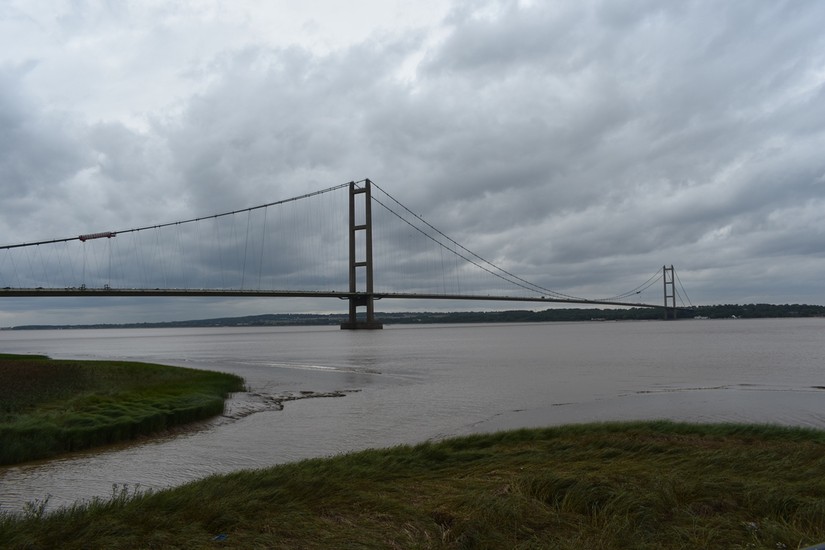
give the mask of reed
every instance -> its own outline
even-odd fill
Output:
[[[229,374],[143,363],[100,361],[54,360],[43,356],[0,355],[0,464],[9,464],[54,456],[58,454],[131,439],[219,414],[223,411],[224,400],[230,392],[243,390],[243,379]]]
[[[825,433],[817,431],[766,426],[697,425],[662,422],[581,425],[473,436],[381,450],[368,451],[209,478],[170,490],[152,493],[117,490],[111,500],[98,500],[44,513],[41,503],[33,503],[27,514],[0,516],[0,542],[11,548],[306,548],[557,548],[561,549],[802,548],[825,540]]]

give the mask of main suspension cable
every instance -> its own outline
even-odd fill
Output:
[[[643,283],[633,289],[622,294],[603,299],[600,301],[618,301],[627,297],[639,294],[663,278],[663,272],[658,268],[651,277]]]
[[[492,269],[486,268],[477,262],[458,252],[450,249],[438,240],[413,224],[408,220],[377,199],[374,195],[372,199],[400,219],[427,237],[449,251],[485,271],[509,283],[539,294],[549,294],[561,298],[571,300],[585,300],[585,299],[551,290],[526,280],[485,259],[462,245],[413,212],[390,194],[371,180],[372,184],[399,206],[429,228],[482,263],[489,265]],[[516,280],[512,280],[498,273],[494,273],[494,269]]]
[[[679,285],[687,300],[690,307],[693,307],[693,305],[687,293],[687,292],[678,276],[678,273],[674,271],[674,274]]]
[[[0,245],[0,250],[34,246],[72,241],[77,240],[83,241],[100,238],[110,238],[120,234],[137,232],[191,223],[210,219],[223,217],[284,204],[316,196],[347,187],[350,183],[345,183],[325,189],[277,201],[242,209],[178,221],[123,230],[88,234],[72,237],[60,238],[35,242],[13,244],[11,245]]]

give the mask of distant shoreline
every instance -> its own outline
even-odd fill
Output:
[[[556,322],[643,320],[662,320],[662,311],[646,308],[608,309],[588,308],[562,308],[537,311],[526,310],[453,312],[426,312],[376,313],[376,320],[385,324],[444,324],[467,323]],[[67,325],[23,325],[0,328],[0,330],[57,330],[90,329],[159,328],[248,327],[311,326],[336,326],[347,320],[346,314],[263,314],[261,315],[177,321],[114,324],[110,323]],[[690,309],[678,311],[678,319],[776,318],[825,317],[825,306],[794,304],[790,305],[748,304],[744,305],[725,305],[697,306]]]

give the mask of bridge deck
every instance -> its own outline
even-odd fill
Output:
[[[178,289],[104,288],[68,287],[70,288],[0,288],[0,298],[5,297],[146,297],[154,296],[165,297],[275,297],[316,298],[336,298],[344,300],[366,295],[359,292],[272,290]],[[578,299],[566,299],[543,296],[514,296],[404,293],[388,293],[376,292],[372,294],[375,300],[386,299],[408,299],[472,301],[522,302],[541,303],[559,303],[667,309],[663,304],[654,304]]]

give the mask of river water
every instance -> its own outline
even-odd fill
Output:
[[[112,493],[112,485],[160,489],[209,475],[364,449],[495,430],[579,422],[661,418],[708,422],[757,422],[825,428],[825,319],[775,319],[467,325],[388,326],[382,331],[343,331],[335,327],[289,328],[224,328],[32,331],[0,331],[0,353],[36,353],[58,358],[126,359],[232,372],[244,376],[249,390],[231,397],[225,415],[174,434],[41,462],[0,468],[0,510],[19,510],[26,502],[50,496],[50,508]]]

